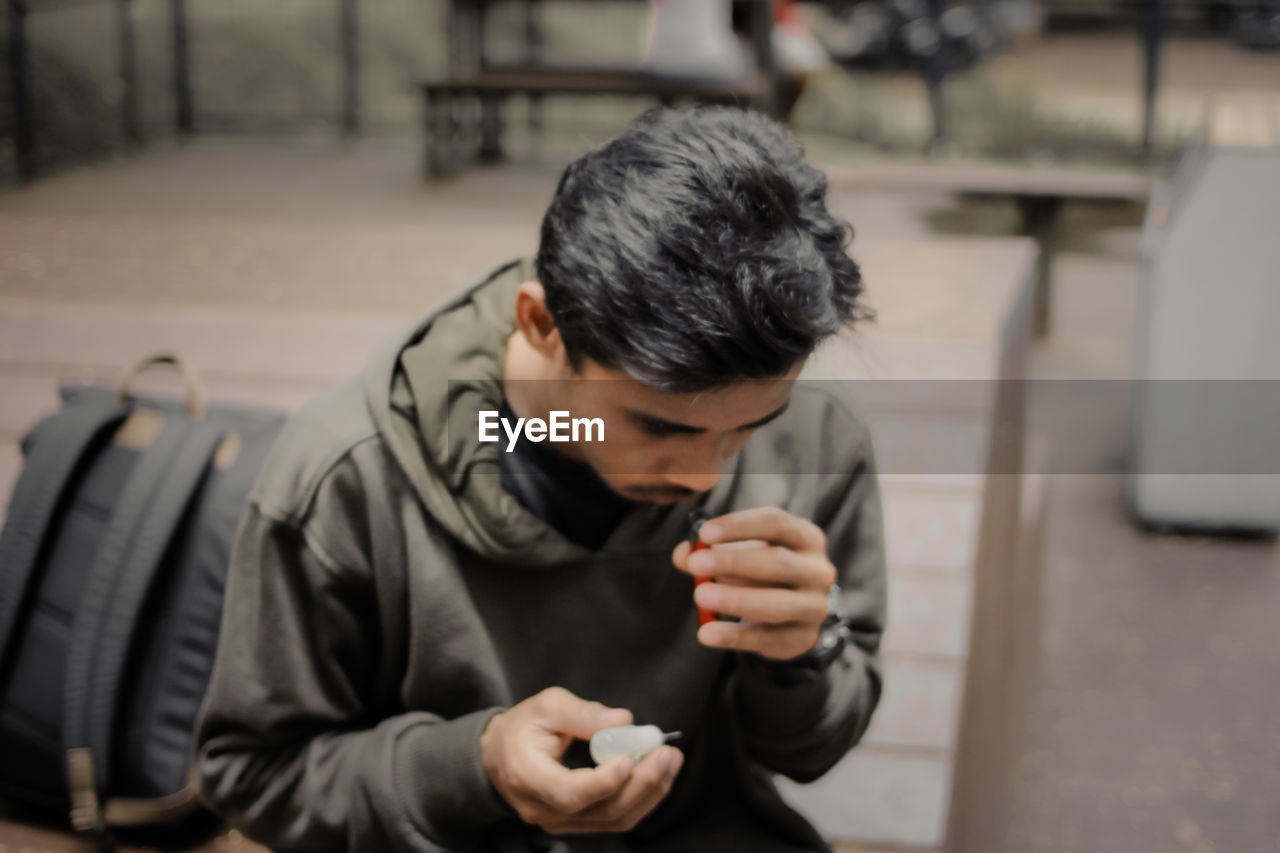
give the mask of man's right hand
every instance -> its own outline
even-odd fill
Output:
[[[599,729],[632,724],[632,712],[582,700],[563,688],[552,686],[492,718],[479,738],[484,768],[497,791],[525,822],[539,826],[551,835],[628,832],[667,795],[683,763],[683,752],[666,745],[653,751],[636,764],[628,757],[617,757],[596,768],[568,769],[559,761],[573,738],[589,739]]]

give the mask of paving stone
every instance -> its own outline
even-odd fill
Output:
[[[0,444],[0,519],[5,515],[12,490],[20,473],[22,461],[20,449],[16,442],[5,442]]]
[[[851,335],[832,339],[819,348],[803,373],[804,378],[825,379],[891,380],[963,380],[988,379],[995,374],[999,351],[994,343],[964,339],[933,339],[878,333],[864,327]]]
[[[970,419],[922,415],[901,418],[871,410],[865,417],[872,434],[877,468],[880,473],[928,475],[962,475],[977,476],[983,473],[987,466],[989,431],[985,423],[975,418]]]
[[[1008,312],[1032,268],[1035,247],[1027,238],[930,237],[926,243],[932,249],[907,259],[908,242],[881,241],[873,247],[852,247],[853,255],[860,263],[866,285],[868,301],[877,311],[874,329],[880,334],[921,337],[935,340],[960,339],[998,341]]]
[[[58,391],[60,387],[80,385],[116,386],[119,371],[105,368],[86,369],[70,376],[54,367],[45,375],[23,376],[0,376],[0,399],[6,402],[0,412],[0,440],[19,437],[41,417],[58,412],[60,405]],[[286,378],[260,380],[249,377],[242,379],[217,374],[209,375],[201,372],[201,380],[211,402],[228,403],[290,411],[297,409],[311,396],[327,386],[332,379]],[[185,391],[176,373],[169,369],[160,368],[143,373],[131,386],[133,393],[146,396],[181,398]]]
[[[953,750],[960,708],[961,686],[964,674],[962,661],[944,662],[912,662],[891,657],[886,661],[884,692],[878,709],[863,742],[868,744],[902,746],[942,750]]]
[[[275,309],[312,305],[330,310],[365,311],[371,305],[417,314],[446,294],[508,258],[536,250],[536,215],[519,224],[493,218],[487,223],[437,207],[423,211],[430,217],[422,221],[291,222],[278,220],[123,217],[105,220],[60,216],[12,216],[0,211],[0,228],[12,249],[0,252],[1,291],[9,296],[44,297],[50,294],[88,300],[110,298],[139,303],[247,304]]]
[[[946,577],[913,575],[903,571],[891,571],[889,576],[887,629],[883,641],[883,649],[890,654],[899,653],[956,658],[964,657],[967,653],[972,591],[970,582],[966,579]]]
[[[974,498],[980,498],[980,491],[984,482],[984,475],[966,474],[927,474],[892,472],[879,472],[879,480],[883,491],[901,491],[908,490],[916,493],[931,492]]]
[[[41,377],[23,376],[0,376],[0,400],[4,401],[0,409],[0,438],[11,439],[24,432],[40,417],[56,412],[59,405],[56,382]]]
[[[940,417],[949,418],[986,419],[992,412],[1000,384],[989,379],[950,377],[938,379],[908,377],[891,379],[861,378],[853,377],[844,388],[858,410],[884,417],[913,418],[927,420]],[[895,346],[899,339],[868,332],[862,345],[873,351]]]
[[[972,499],[897,493],[888,493],[883,496],[887,558],[890,564],[941,569],[959,573],[969,569],[976,555],[977,527],[979,508],[977,501]]]
[[[93,853],[101,848],[87,837],[46,827],[19,823],[0,815],[0,853]],[[193,853],[268,853],[267,848],[250,841],[234,830],[229,830],[193,849]],[[156,848],[142,848],[129,845],[120,845],[113,848],[116,853],[145,853]]]
[[[950,764],[944,757],[932,757],[887,750],[860,749],[852,753],[818,781],[807,785],[800,785],[785,779],[779,779],[779,790],[828,837],[909,846],[928,847],[942,844],[947,816]]]
[[[390,315],[335,315],[160,306],[131,306],[127,304],[0,299],[0,363],[47,371],[50,367],[119,369],[147,355],[163,351],[175,351],[202,373],[329,380],[359,370],[376,342],[416,318]]]

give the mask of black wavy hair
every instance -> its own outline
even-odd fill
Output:
[[[801,147],[788,130],[762,114],[728,107],[706,107],[690,110],[658,109],[645,114],[628,131],[587,153],[565,169],[542,223],[536,270],[571,364],[577,371],[586,358],[672,393],[702,391],[738,380],[780,377],[812,353],[819,342],[851,322],[872,316],[858,300],[863,288],[859,267],[846,253],[853,229],[827,212],[825,175],[805,163]]]

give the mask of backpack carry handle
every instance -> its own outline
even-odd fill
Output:
[[[178,371],[186,388],[186,414],[193,421],[204,421],[207,404],[207,395],[202,382],[193,369],[174,353],[159,353],[140,360],[122,373],[117,385],[116,396],[117,404],[123,406],[130,398],[130,386],[137,376],[147,369],[157,365],[171,365]]]

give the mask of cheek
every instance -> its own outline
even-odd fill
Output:
[[[623,423],[606,430],[606,441],[591,445],[590,450],[605,469],[621,474],[644,474],[659,469],[662,459],[671,455],[668,443]]]

